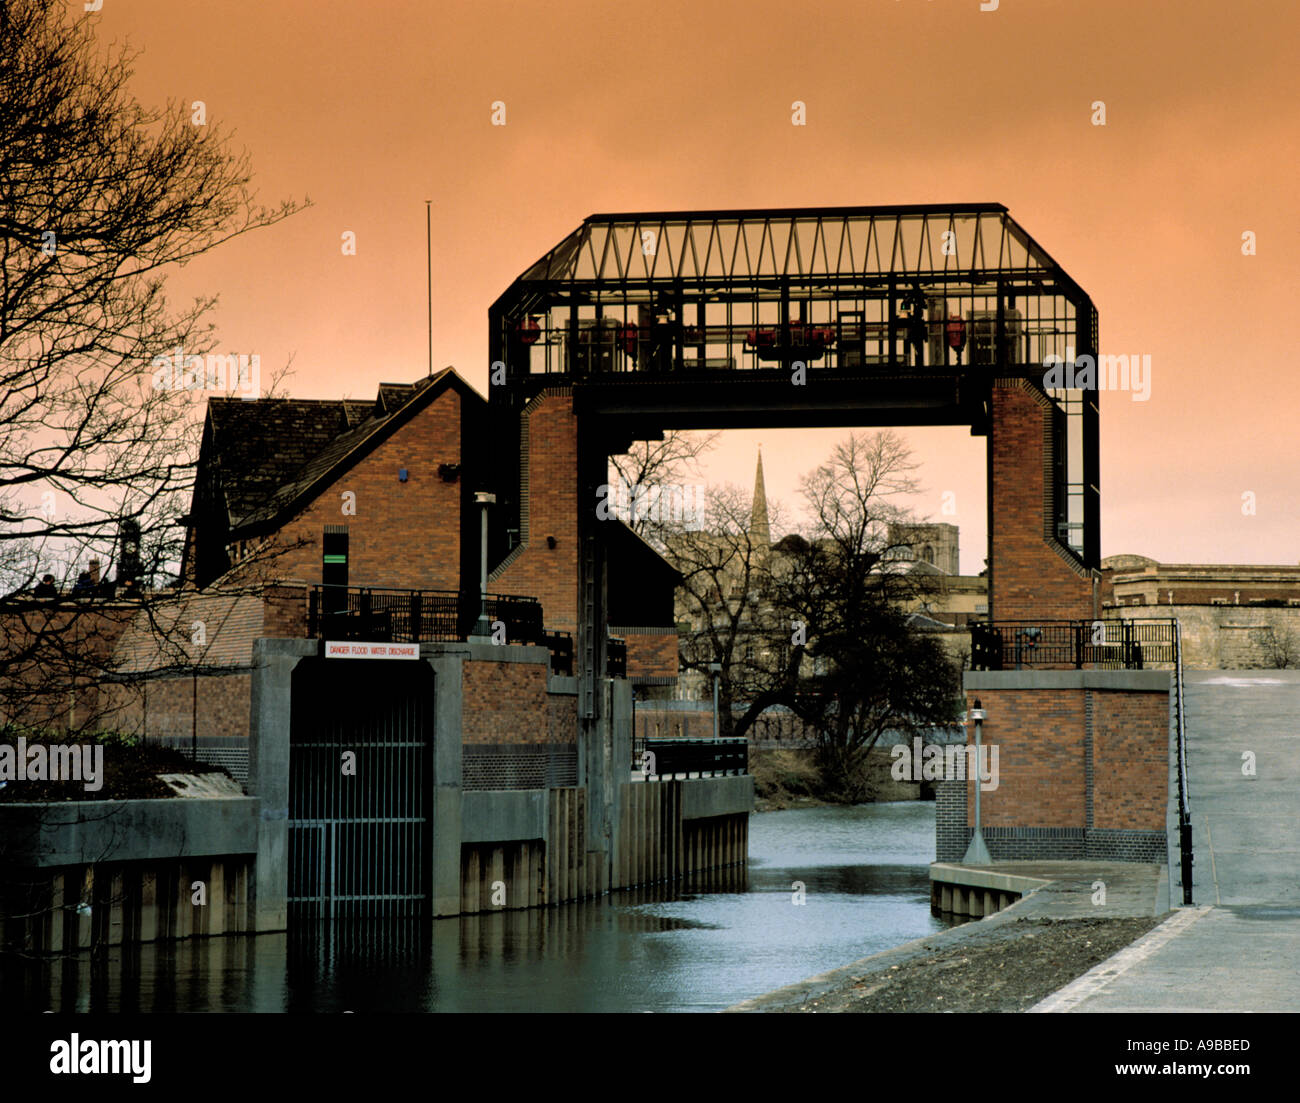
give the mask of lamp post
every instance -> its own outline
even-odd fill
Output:
[[[964,865],[990,864],[992,859],[982,837],[981,824],[981,796],[980,775],[982,722],[987,715],[980,702],[977,697],[969,715],[975,724],[975,741],[976,753],[974,771],[975,795],[975,816],[974,833],[962,861]]]
[[[487,601],[488,569],[488,507],[496,503],[496,497],[493,493],[481,491],[475,493],[475,501],[482,507],[481,518],[480,569],[480,615],[474,630],[473,637],[476,642],[491,642],[491,625],[488,618]]]
[[[722,667],[720,663],[710,663],[708,667],[713,679],[713,738],[715,742],[719,739],[719,684]]]

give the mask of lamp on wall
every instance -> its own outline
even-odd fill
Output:
[[[557,539],[553,536],[547,536],[546,541],[548,549],[555,549],[557,545]]]
[[[713,737],[716,742],[719,737],[719,683],[722,670],[722,664],[714,662],[708,664],[708,669],[712,677],[713,685]]]

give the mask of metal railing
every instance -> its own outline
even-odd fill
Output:
[[[545,643],[550,653],[550,668],[552,675],[573,677],[574,669],[574,642],[571,632],[555,631],[546,634]]]
[[[648,737],[634,742],[633,769],[641,771],[647,780],[671,780],[680,775],[686,777],[692,774],[716,776],[741,775],[748,773],[748,740],[744,738],[700,739]]]
[[[1180,622],[1174,621],[1175,661],[1174,681],[1176,758],[1178,793],[1179,842],[1183,905],[1190,906],[1193,902],[1193,843],[1186,744],[1185,702]]]
[[[325,585],[314,585],[309,592],[307,634],[309,638],[354,639],[404,643],[464,641],[472,634],[483,606],[480,593],[433,590],[407,590]],[[506,642],[532,644],[544,643],[543,610],[537,599],[512,595],[488,594],[487,599],[487,620],[504,624]]]
[[[1138,669],[1174,665],[1177,657],[1176,620],[1128,620],[1080,621],[996,621],[971,623],[971,669],[976,670],[1004,670],[1030,667],[1064,669]]]

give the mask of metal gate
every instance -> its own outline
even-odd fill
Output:
[[[430,894],[433,700],[433,674],[425,662],[310,658],[302,660],[293,673],[290,742],[288,907],[293,920],[425,915]]]

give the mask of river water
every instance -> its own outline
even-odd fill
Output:
[[[841,808],[807,808],[751,815],[749,869],[682,890],[618,893],[583,904],[414,923],[339,924],[303,932],[112,948],[97,962],[85,954],[53,963],[0,966],[0,1009],[173,1012],[177,1011],[646,1012],[713,1011],[935,931],[947,925],[930,914],[927,864],[934,859],[934,803],[900,802]]]

